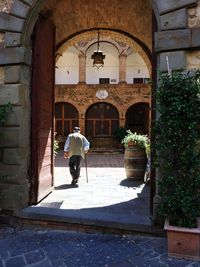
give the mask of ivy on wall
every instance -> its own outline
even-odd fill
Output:
[[[11,105],[9,102],[8,104],[1,106],[0,107],[0,126],[2,126],[5,122],[8,111],[11,110]]]

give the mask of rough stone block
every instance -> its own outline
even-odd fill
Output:
[[[0,67],[0,84],[4,84],[5,74],[4,68],[2,67]]]
[[[10,15],[6,13],[0,13],[0,30],[5,31],[11,31],[22,32],[24,24],[24,19],[18,18]]]
[[[21,34],[19,33],[8,33],[8,31],[5,35],[5,47],[13,47],[20,46],[21,42]]]
[[[32,5],[32,6],[38,2],[38,0],[24,0],[24,2],[28,3],[26,4]],[[44,0],[41,0],[39,1],[44,2]]]
[[[29,106],[23,107],[25,106],[12,106],[12,108],[8,113],[6,117],[5,126],[18,126],[23,125],[29,123],[30,113],[30,108]]]
[[[24,185],[6,184],[0,184],[0,193],[1,191],[0,198],[0,206],[2,209],[11,210],[15,210],[15,211],[21,208],[26,207],[28,206],[29,196],[29,186],[26,182]]]
[[[186,52],[184,51],[177,51],[175,52],[161,53],[160,56],[160,71],[166,71],[168,70],[167,65],[166,57],[168,56],[169,66],[170,70],[181,70],[186,68]]]
[[[19,83],[28,85],[30,82],[30,68],[26,66],[22,65],[16,65],[14,66],[8,66],[4,67],[5,71],[5,83]]]
[[[192,51],[187,51],[187,69],[193,70],[196,69],[196,70],[199,69],[200,63],[200,52],[199,48],[197,51],[196,49]]]
[[[21,161],[22,157],[21,158],[22,150],[18,148],[6,148],[8,149],[4,149],[3,154],[3,162],[4,164],[13,165],[19,165]]]
[[[160,17],[161,30],[168,30],[177,29],[186,28],[187,26],[187,9],[183,8],[185,9],[181,9],[174,12],[169,13],[165,15],[161,16]]]
[[[200,47],[200,28],[196,28],[192,29],[191,43],[191,47]]]
[[[29,165],[28,158],[22,158],[20,165],[11,165],[0,163],[0,176],[5,178],[0,180],[0,182],[5,182],[12,183],[23,184],[24,182],[23,178],[22,177],[26,176],[28,171],[27,166]],[[3,150],[5,149],[1,149],[2,153],[2,160],[3,158]],[[29,151],[28,146],[26,150]]]
[[[8,85],[0,85],[0,105],[4,105],[8,103],[9,102],[14,105],[29,105],[29,89],[27,86],[19,84],[15,85],[12,84]]]
[[[157,52],[162,51],[166,51],[179,49],[188,48],[190,47],[191,31],[190,29],[186,29],[184,30],[169,31],[159,32],[155,33],[155,49]]]
[[[24,18],[26,18],[29,10],[30,8],[31,7],[26,4],[18,0],[15,0],[12,8],[11,14],[12,14],[19,17]]]
[[[29,139],[29,134],[26,126],[26,130],[25,128],[23,124],[22,127],[0,127],[0,132],[2,135],[1,139],[0,140],[0,146],[1,148],[5,148],[22,147],[26,147],[29,142],[28,137]]]
[[[0,33],[0,48],[3,48],[5,44],[5,34],[4,33]]]
[[[154,0],[155,3],[158,9],[159,14],[162,14],[179,9],[185,7],[192,6],[190,5],[195,5],[197,4],[197,0],[166,0],[168,1],[162,0]]]
[[[18,47],[14,48],[1,48],[0,51],[0,59],[1,65],[16,64],[24,63],[29,65],[31,61],[31,50],[27,49],[23,47]]]

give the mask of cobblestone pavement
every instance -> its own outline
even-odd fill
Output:
[[[172,259],[167,257],[167,246],[165,238],[144,236],[134,236],[126,235],[122,236],[103,234],[96,234],[77,232],[58,231],[54,230],[26,229],[0,228],[0,267],[20,267],[24,266],[29,267],[137,267],[193,267],[200,267],[200,262],[194,262],[181,259]]]

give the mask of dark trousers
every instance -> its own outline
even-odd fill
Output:
[[[80,175],[80,171],[81,167],[80,166],[82,157],[78,155],[73,155],[75,156],[71,156],[69,159],[69,163],[70,173],[73,179],[78,179]]]

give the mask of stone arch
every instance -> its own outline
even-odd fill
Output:
[[[67,135],[71,133],[74,127],[79,125],[79,117],[80,117],[78,109],[72,104],[68,102],[63,102],[57,101],[55,104],[55,130],[56,136],[59,136],[59,138],[64,140],[67,136]]]
[[[132,132],[136,132],[140,134],[149,134],[149,130],[150,124],[149,120],[150,118],[149,113],[150,115],[150,108],[148,103],[142,102],[138,102],[133,105],[129,106],[129,107],[126,112],[126,118],[125,123],[126,127],[132,131]]]
[[[121,33],[114,31],[105,29],[101,29],[103,30],[100,30],[101,38],[106,40],[108,38],[112,35],[111,39],[116,40],[120,42],[122,42],[128,45],[136,52],[141,56],[147,66],[150,75],[151,77],[152,59],[151,51],[149,51],[147,47],[144,49],[145,45],[143,47],[135,41],[129,36],[125,35],[125,33]],[[79,42],[80,40],[85,41],[89,40],[96,37],[96,30],[91,30],[81,33],[80,33],[70,39],[65,41],[58,49],[57,52],[58,54],[62,54],[62,52],[71,46],[76,42]],[[119,44],[117,48],[119,51]],[[145,50],[148,50],[147,54]]]
[[[107,102],[103,101],[99,101],[99,102],[94,103],[87,108],[85,118],[86,131],[86,135],[90,136],[91,137],[102,137],[109,136],[109,137],[113,136],[115,131],[119,128],[119,112],[117,108],[113,105]]]
[[[39,13],[46,1],[44,0],[14,0],[9,7],[0,14],[0,39],[5,40],[0,49],[0,72],[2,77],[1,82],[1,92],[0,105],[11,102],[16,113],[18,124],[12,123],[6,129],[7,142],[9,146],[5,147],[3,143],[4,153],[1,174],[8,174],[7,184],[10,186],[0,186],[2,196],[6,196],[5,201],[1,203],[1,207],[5,209],[14,210],[28,205],[29,197],[29,183],[27,177],[27,169],[29,156],[30,144],[29,138],[30,132],[30,86],[31,51],[30,46],[30,38]],[[165,58],[167,54],[172,59],[171,66],[174,69],[187,69],[187,51],[194,49],[200,46],[199,37],[199,29],[195,29],[188,28],[187,18],[188,20],[187,8],[197,4],[197,0],[173,1],[149,0],[151,4],[157,19],[158,31],[155,36],[155,49],[158,54],[158,68],[162,71],[167,71]],[[11,164],[13,166],[8,168]]]

